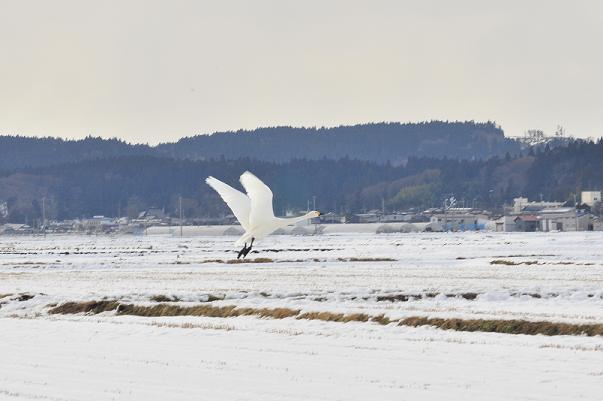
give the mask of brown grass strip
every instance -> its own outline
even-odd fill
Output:
[[[150,297],[150,300],[156,302],[179,302],[180,300],[181,299],[176,296],[173,296],[171,297],[161,294],[157,295],[154,295]]]
[[[374,322],[378,323],[382,325],[387,325],[392,322],[388,317],[383,314],[381,314],[371,318],[371,321]]]
[[[241,264],[260,263],[272,263],[275,261],[274,260],[270,258],[260,257],[259,258],[249,259],[231,259],[226,261],[227,264]]]
[[[603,324],[588,324],[584,325],[565,323],[539,321],[535,322],[522,320],[495,320],[473,319],[451,319],[416,317],[410,317],[400,321],[398,325],[415,327],[420,326],[434,326],[446,330],[450,330],[474,332],[490,332],[510,334],[516,334],[535,335],[540,334],[548,336],[563,335],[579,335],[594,336],[603,335]]]
[[[299,315],[296,319],[319,320],[333,322],[341,322],[345,323],[353,321],[364,322],[369,321],[369,316],[365,314],[355,313],[357,314],[349,314],[326,312],[308,312]]]
[[[299,320],[316,320],[345,323],[350,322],[372,322],[385,325],[395,322],[383,314],[372,316],[361,313],[350,314],[327,312],[302,312],[298,309],[282,308],[263,308],[237,307],[233,305],[222,306],[202,305],[184,307],[172,304],[161,304],[148,306],[129,304],[120,304],[116,301],[107,301],[68,302],[52,308],[48,313],[55,314],[98,313],[115,310],[117,315],[131,315],[147,317],[178,316],[197,316],[225,318],[243,316],[256,316],[262,318],[281,319],[294,317]],[[603,336],[603,324],[576,324],[540,321],[512,320],[458,319],[454,318],[450,319],[421,317],[409,317],[396,322],[401,326],[432,326],[446,330],[534,335],[540,334],[548,336],[567,335]]]
[[[282,318],[297,316],[300,311],[287,308],[238,308],[234,306],[221,306],[203,305],[187,307],[183,307],[176,305],[161,304],[152,306],[139,306],[131,304],[120,304],[116,312],[119,315],[131,315],[149,317],[174,316],[193,316],[216,317],[224,318],[242,316],[257,316],[263,318],[284,319]]]
[[[96,314],[117,309],[120,304],[116,301],[90,301],[86,302],[68,302],[55,307],[49,310],[48,313],[53,314],[66,314],[89,313]]]
[[[495,259],[497,260],[493,260],[489,263],[492,265],[505,265],[510,266],[529,265],[539,265],[538,261],[528,261],[518,262],[501,259]]]

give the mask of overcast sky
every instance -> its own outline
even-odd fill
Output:
[[[125,1],[54,1],[0,0],[0,134],[47,135],[74,138],[91,134],[106,137],[116,136],[134,142],[155,143],[212,131],[280,125],[323,126],[381,121],[462,120],[495,120],[510,136],[535,127],[551,134],[559,123],[575,136],[603,136],[603,1],[596,1],[294,1]]]

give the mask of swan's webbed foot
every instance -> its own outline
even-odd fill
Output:
[[[243,256],[243,260],[251,250],[252,248],[252,246],[250,246],[244,251]]]
[[[243,257],[244,258],[247,254],[247,243],[245,243],[243,248],[239,251],[237,258],[238,259],[240,259],[242,255]]]
[[[252,236],[250,247],[247,247],[247,243],[245,243],[244,247],[239,252],[237,258],[238,260],[242,255],[243,259],[244,259],[251,250],[253,245],[254,239]]]

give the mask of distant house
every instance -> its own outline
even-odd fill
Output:
[[[118,224],[114,219],[106,217],[101,215],[97,215],[89,219],[82,219],[79,224],[81,228],[85,231],[90,232],[107,232],[112,231],[117,228]]]
[[[535,213],[528,213],[517,215],[514,219],[515,226],[513,231],[533,232],[538,231],[585,231],[594,230],[594,216],[591,214],[582,210],[578,210],[572,207],[545,209]]]
[[[27,234],[31,234],[33,231],[32,227],[28,225],[24,224],[5,224],[1,226],[0,227],[0,234],[9,235]]]
[[[165,218],[166,217],[165,210],[161,208],[153,207],[152,207],[147,210],[142,212],[138,215],[138,219],[158,219],[160,220]]]
[[[504,215],[495,220],[494,225],[495,223],[495,231],[500,232],[511,232],[518,231],[515,220],[517,216],[513,215]]]
[[[529,212],[533,212],[545,209],[551,209],[556,208],[563,207],[564,202],[535,201],[529,201],[528,198],[518,197],[520,198],[514,198],[513,213],[518,214],[529,211]]]
[[[330,224],[345,223],[345,216],[343,216],[336,214],[332,212],[327,212],[329,213],[321,214],[319,217],[320,223]]]
[[[514,199],[514,203],[512,212],[496,220],[496,231],[521,231],[525,232],[542,231],[584,231],[593,229],[593,220],[594,216],[587,211],[565,206],[563,202],[551,202],[547,201],[531,202],[526,198],[520,197]]]
[[[475,210],[471,208],[449,208],[447,209],[436,212],[430,217],[430,222],[440,224],[447,231],[462,231],[485,230],[489,222],[489,215],[483,211]]]
[[[541,218],[536,215],[520,215],[514,218],[515,227],[515,231],[528,232],[533,232],[540,231],[540,222]]]
[[[413,219],[414,215],[415,214],[409,213],[392,213],[390,214],[384,214],[381,219],[382,222],[409,222]]]
[[[351,216],[350,222],[353,223],[376,223],[381,221],[381,214],[377,212],[373,211],[369,211],[371,212],[365,213],[355,214]]]
[[[589,225],[592,225],[593,215],[587,212],[573,208],[561,208],[557,209],[546,209],[540,212],[541,220],[541,231],[550,231],[554,230],[561,231],[585,231],[589,230]]]
[[[597,202],[601,202],[602,198],[602,194],[601,191],[582,191],[581,196],[581,202],[591,207],[593,207]]]

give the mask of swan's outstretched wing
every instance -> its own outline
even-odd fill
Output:
[[[249,225],[250,217],[251,201],[249,197],[240,191],[211,176],[204,181],[210,186],[219,194],[229,207],[243,228],[246,230],[251,226]]]
[[[248,171],[246,171],[241,175],[240,180],[248,195],[251,201],[251,210],[249,219],[250,227],[253,228],[268,224],[274,219],[273,206],[272,204],[273,196],[272,192],[269,187],[254,175]]]

